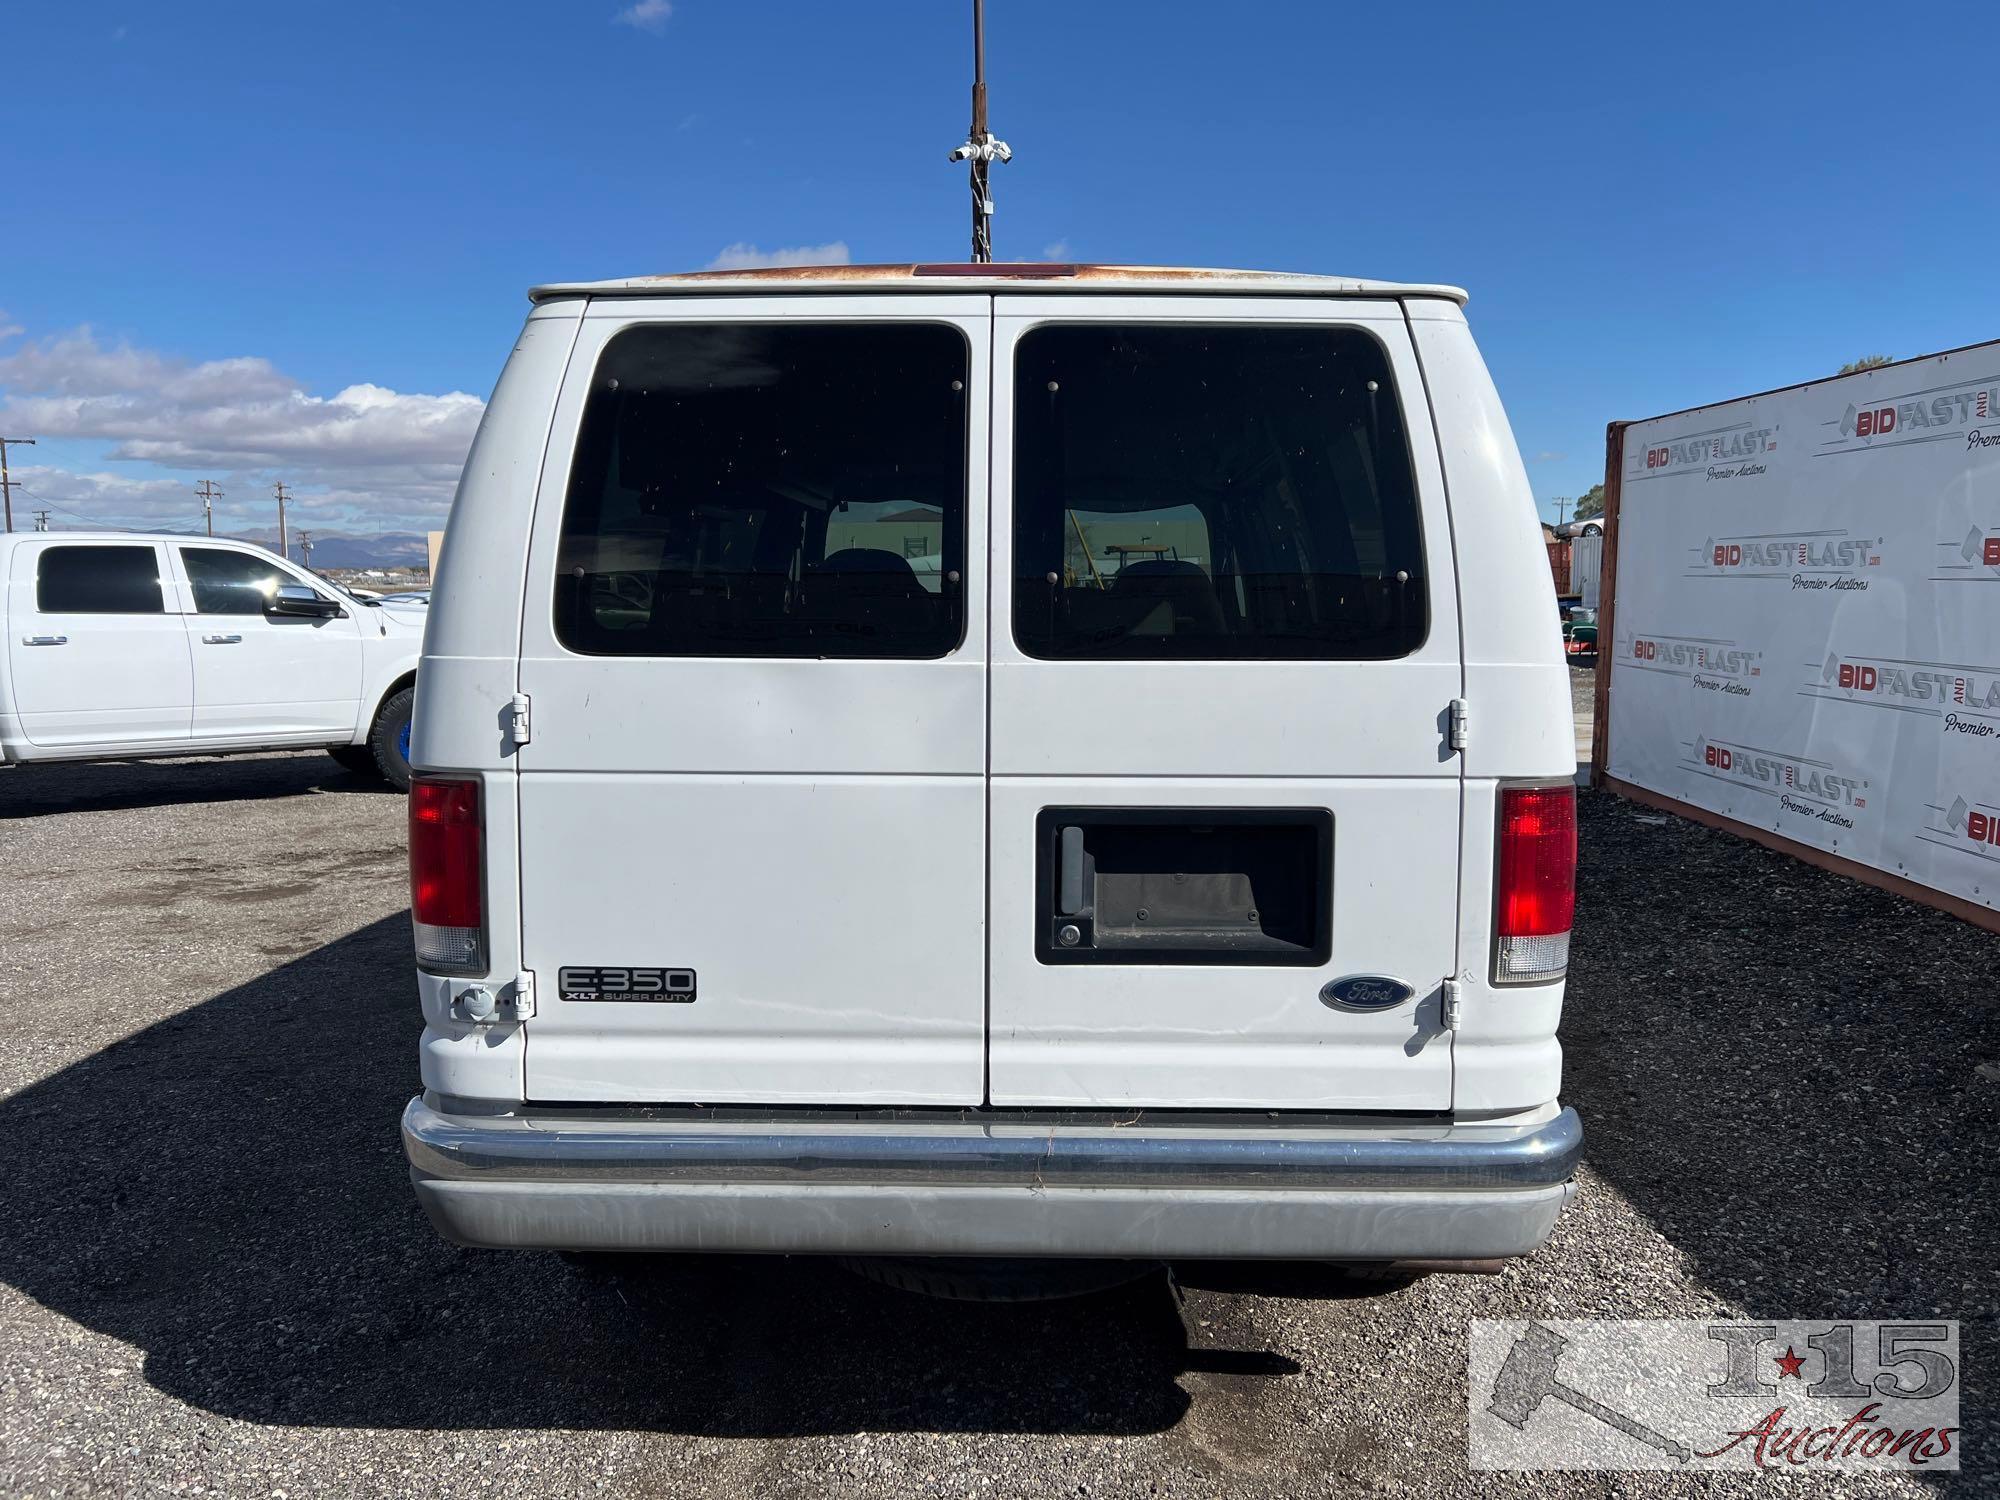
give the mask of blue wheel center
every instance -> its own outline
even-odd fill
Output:
[[[397,741],[399,752],[407,763],[410,754],[411,734],[411,724],[406,721],[400,728]]]

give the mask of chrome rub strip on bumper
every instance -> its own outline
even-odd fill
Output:
[[[1571,1107],[1538,1125],[1432,1124],[1349,1130],[1265,1124],[1189,1127],[1035,1126],[971,1122],[781,1124],[447,1115],[419,1097],[402,1114],[402,1140],[418,1177],[463,1182],[735,1183],[777,1185],[964,1185],[1046,1189],[1107,1188],[1426,1191],[1501,1191],[1545,1188],[1569,1180],[1580,1158],[1583,1126]]]

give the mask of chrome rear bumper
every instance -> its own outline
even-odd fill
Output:
[[[420,1198],[442,1234],[466,1244],[555,1248],[933,1254],[1287,1257],[1340,1259],[1485,1258],[1528,1253],[1550,1233],[1581,1151],[1581,1122],[1570,1108],[1531,1125],[1398,1122],[1348,1126],[1298,1126],[1278,1117],[1223,1124],[1036,1124],[900,1115],[890,1120],[750,1122],[585,1114],[451,1115],[418,1098],[403,1112],[402,1133]]]

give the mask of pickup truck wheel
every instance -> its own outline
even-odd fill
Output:
[[[414,692],[413,688],[404,688],[391,695],[379,710],[368,741],[374,768],[397,790],[408,791],[411,780],[409,756],[410,728],[413,714]]]
[[[1049,1260],[1033,1258],[932,1257],[841,1257],[836,1258],[842,1267],[866,1279],[901,1290],[942,1299],[975,1302],[1031,1302],[1082,1296],[1118,1287],[1159,1270],[1162,1262],[1141,1260]]]

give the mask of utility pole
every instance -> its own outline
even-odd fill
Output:
[[[1558,506],[1558,528],[1562,525],[1566,519],[1567,509],[1570,503],[1570,497],[1562,496],[1553,497],[1553,502]]]
[[[984,68],[984,0],[973,0],[975,78],[973,83],[971,123],[968,142],[952,151],[950,161],[969,160],[972,204],[972,251],[970,259],[977,264],[993,261],[990,222],[994,209],[989,186],[990,162],[1011,160],[1011,148],[989,132]]]
[[[50,529],[49,525],[50,511],[44,509],[35,511],[35,532],[46,532]]]
[[[196,492],[203,502],[207,535],[213,537],[213,501],[225,493],[210,480],[205,479],[196,487]]]
[[[285,507],[289,496],[285,482],[279,481],[274,484],[274,492],[277,500],[280,538],[280,556],[289,559],[289,549]]]
[[[37,444],[34,439],[0,437],[0,499],[4,499],[5,531],[10,534],[13,530],[11,502],[12,490],[15,484],[9,476],[7,465],[7,449],[10,444],[28,446]]]
[[[302,563],[310,572],[311,568],[310,559],[314,544],[309,531],[301,528],[300,537]]]

